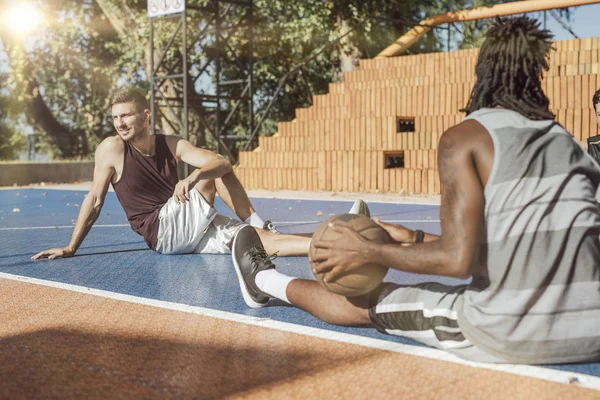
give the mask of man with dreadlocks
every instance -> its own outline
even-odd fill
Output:
[[[237,267],[244,296],[262,299],[275,297],[291,303],[332,324],[374,327],[384,333],[408,337],[473,361],[534,364],[584,362],[600,359],[600,209],[594,198],[600,179],[600,170],[591,158],[562,126],[555,122],[541,87],[542,72],[548,69],[547,57],[551,47],[551,34],[526,16],[512,19],[499,19],[489,28],[476,65],[477,80],[466,108],[467,119],[443,133],[439,144],[438,161],[442,190],[440,217],[442,234],[438,236],[378,222],[397,243],[383,244],[369,242],[345,224],[332,225],[343,236],[337,241],[316,241],[315,272],[326,273],[326,280],[331,281],[366,263],[376,263],[407,272],[473,279],[468,285],[452,286],[435,283],[411,285],[384,284],[366,296],[348,298],[328,292],[315,281],[296,279],[280,274],[267,258]],[[260,247],[260,239],[256,235],[255,246]]]
[[[586,145],[588,151],[593,158],[600,164],[600,135],[596,135],[587,139]],[[600,89],[594,93],[592,100],[593,112],[596,117],[598,127],[600,130]]]

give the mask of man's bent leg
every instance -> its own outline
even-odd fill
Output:
[[[201,193],[204,198],[210,205],[214,207],[214,204],[216,192],[215,180],[210,179],[208,180],[202,180],[195,185],[195,188]]]
[[[310,237],[296,235],[280,234],[276,234],[256,227],[256,229],[267,253],[271,255],[276,254],[279,256],[307,256],[308,254],[310,242]]]
[[[190,201],[184,204],[178,204],[172,196],[160,210],[159,219],[159,226],[157,240],[156,251],[165,254],[182,254],[194,252],[195,249],[202,240],[207,228],[212,225],[211,221],[215,218],[216,212],[203,195],[197,190],[192,190],[190,193]]]
[[[230,172],[221,178],[215,180],[216,191],[224,202],[231,208],[242,221],[246,221],[255,211],[244,188],[234,172]]]

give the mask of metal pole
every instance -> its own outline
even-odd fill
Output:
[[[187,140],[189,140],[188,123],[188,78],[187,55],[187,7],[182,14],[182,27],[183,55],[182,53],[183,61],[182,71],[183,77],[183,108],[182,112],[183,116],[183,137]],[[190,173],[189,169],[189,165],[186,163],[184,167],[184,173],[187,177]]]
[[[187,55],[187,15],[187,10],[182,14],[183,22],[183,68],[182,72],[183,76],[183,91],[184,95],[183,100],[183,136],[186,140],[189,139],[188,124],[188,86]]]
[[[214,0],[215,4],[216,13],[215,20],[215,45],[217,54],[216,61],[216,104],[215,127],[215,131],[218,137],[221,137],[220,124],[221,97],[220,92],[221,60],[221,29],[220,6],[220,0]],[[220,141],[218,145],[220,148]]]
[[[154,67],[154,51],[153,32],[154,28],[152,19],[150,17],[150,25],[149,30],[150,40],[150,72],[152,75],[150,76],[151,92],[150,106],[151,108],[151,122],[150,126],[151,130],[151,134],[155,134],[155,96],[154,94],[155,90]]]
[[[253,53],[254,48],[253,44],[254,40],[253,29],[253,0],[250,0],[249,15],[248,21],[249,27],[249,59],[249,75],[248,79],[249,93],[249,132],[252,133],[254,129],[254,120],[253,97],[253,66],[254,62]]]
[[[574,38],[578,39],[579,38],[577,34],[573,31],[571,27],[566,24],[555,11],[551,10],[549,11],[552,17],[565,29],[570,33],[572,34]]]

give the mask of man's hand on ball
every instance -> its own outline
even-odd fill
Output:
[[[364,264],[371,261],[373,257],[371,243],[353,229],[340,222],[332,223],[331,229],[341,234],[341,237],[334,241],[324,240],[313,241],[313,245],[318,251],[312,256],[311,260],[314,264],[313,274],[327,273],[324,278],[325,282],[333,282],[349,271],[359,268]]]
[[[414,244],[415,240],[415,232],[401,225],[396,225],[382,222],[375,216],[372,220],[376,223],[386,231],[393,240],[401,244],[405,245]]]

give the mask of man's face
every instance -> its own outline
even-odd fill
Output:
[[[112,115],[114,126],[117,132],[124,141],[128,141],[137,137],[148,127],[147,123],[149,114],[149,110],[144,110],[144,112],[138,112],[134,103],[132,102],[125,103],[119,103],[112,106]]]
[[[597,124],[599,129],[600,129],[600,103],[599,103],[594,106],[594,109],[596,117]]]

